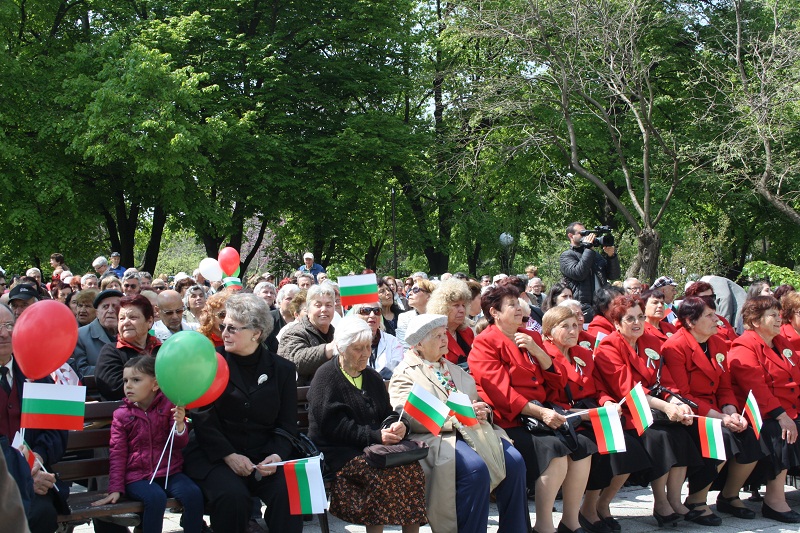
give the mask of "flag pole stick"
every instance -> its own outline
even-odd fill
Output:
[[[572,413],[564,417],[567,419],[585,414],[590,412],[591,410],[592,409],[588,409],[584,410]]]

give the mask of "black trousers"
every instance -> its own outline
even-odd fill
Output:
[[[253,474],[247,477],[238,476],[224,463],[213,468],[204,480],[195,480],[200,487],[211,509],[211,526],[213,530],[235,533],[244,533],[251,516],[251,497],[256,496],[266,504],[267,508],[264,515],[264,519],[271,532],[288,533],[300,533],[303,528],[303,518],[299,515],[291,515],[288,495],[282,467],[278,469],[274,475],[266,476],[257,482]]]

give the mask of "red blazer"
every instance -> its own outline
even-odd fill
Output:
[[[726,340],[731,343],[738,338],[738,336],[735,330],[728,320],[723,316],[718,314],[717,316],[720,322],[721,321],[723,325],[719,326],[718,335]]]
[[[448,353],[445,355],[446,359],[455,364],[458,364],[467,360],[467,356],[458,342],[456,338],[447,331],[448,343]],[[467,326],[465,329],[457,330],[456,334],[462,337],[470,347],[473,344],[475,336],[473,330]]]
[[[588,350],[593,351],[597,341],[595,336],[588,333],[587,331],[581,330],[579,334],[578,341],[578,345]]]
[[[595,361],[594,376],[600,388],[606,391],[614,401],[618,402],[640,381],[645,391],[649,394],[650,388],[656,383],[656,375],[659,361],[654,361],[649,365],[645,349],[653,349],[661,356],[661,341],[653,336],[645,333],[637,340],[638,354],[634,351],[619,332],[615,332],[603,339],[595,350]],[[661,371],[661,385],[672,390],[676,387],[667,367],[663,365]],[[626,428],[633,429],[632,419],[629,415],[626,419]],[[627,401],[624,407],[628,410]]]
[[[658,328],[653,326],[648,322],[645,323],[645,332],[656,337],[660,340],[662,344],[669,338],[677,332],[677,327],[665,321],[661,321]]]
[[[687,329],[681,328],[678,332],[667,340],[662,347],[665,364],[668,368],[677,388],[675,392],[698,404],[697,415],[706,416],[711,408],[721,413],[721,406],[729,404],[736,406],[738,411],[741,406],[733,392],[727,358],[728,350],[728,343],[716,334],[708,340],[708,347],[712,357],[710,361],[697,341]],[[717,360],[717,354],[721,354],[725,358],[720,364]]]
[[[588,327],[588,333],[596,338],[599,336],[598,333],[602,333],[604,335],[609,335],[617,330],[614,325],[602,315],[595,315]]]
[[[475,338],[468,360],[470,371],[476,383],[478,392],[482,399],[494,408],[494,422],[504,428],[517,427],[521,425],[518,418],[523,408],[533,399],[543,403],[566,384],[566,377],[559,373],[556,365],[546,372],[527,351],[520,348],[496,326],[491,324]],[[541,346],[541,338],[537,332],[528,332]]]
[[[573,361],[576,356],[583,361],[586,366],[581,366],[576,362],[570,363],[553,343],[549,341],[545,341],[544,345],[546,352],[550,355],[558,369],[559,373],[565,376],[567,382],[565,386],[557,390],[554,396],[548,396],[548,399],[566,409],[571,408],[569,397],[566,392],[566,387],[569,387],[573,402],[587,398],[595,400],[600,407],[607,401],[616,401],[606,393],[598,388],[593,375],[595,365],[591,351],[576,345],[568,351]]]
[[[762,338],[752,330],[747,330],[734,341],[729,353],[729,364],[734,392],[740,405],[744,405],[749,391],[752,390],[763,417],[775,417],[781,413],[781,407],[794,420],[798,415],[798,393],[800,393],[800,365],[800,357],[792,350],[790,342],[781,335],[774,337],[773,343],[779,353],[783,354],[784,350],[791,350],[792,356],[789,361],[785,356],[776,354],[774,350],[768,347]]]
[[[800,353],[798,350],[800,350],[800,334],[797,333],[794,328],[791,324],[783,324],[781,328],[781,335],[785,337],[789,342],[792,348],[796,353]]]

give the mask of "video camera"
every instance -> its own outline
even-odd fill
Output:
[[[610,246],[614,246],[615,241],[613,235],[611,234],[612,230],[609,226],[595,226],[594,228],[581,230],[579,234],[583,237],[589,236],[587,235],[594,233],[596,236],[592,243],[586,242],[586,240],[582,240],[581,242],[584,246],[591,247],[595,245],[598,245],[602,247]]]

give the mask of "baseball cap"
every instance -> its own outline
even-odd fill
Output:
[[[312,253],[308,252],[304,254],[303,259],[314,259],[314,255]]]
[[[667,286],[668,285],[677,286],[677,284],[671,277],[665,276],[657,278],[650,289],[655,289]]]
[[[110,254],[110,257],[120,257],[120,253],[115,251]]]
[[[38,297],[37,292],[35,288],[27,284],[21,283],[12,288],[9,294],[9,301],[17,299],[20,300],[27,300]]]

